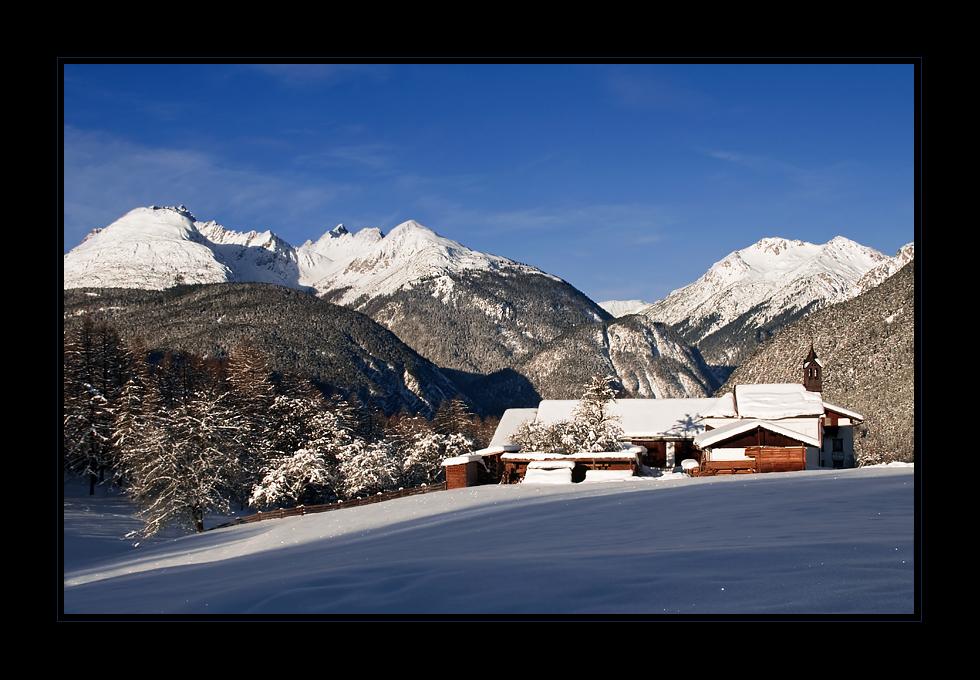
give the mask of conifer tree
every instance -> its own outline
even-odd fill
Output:
[[[524,450],[569,454],[583,452],[619,451],[622,447],[619,441],[622,431],[618,418],[609,412],[608,403],[615,401],[615,391],[612,386],[614,380],[611,376],[597,375],[585,387],[583,395],[574,408],[572,421],[561,421],[554,423],[542,423],[532,420],[521,424],[512,436],[514,442],[520,444]]]
[[[151,447],[162,413],[157,387],[150,373],[145,342],[138,335],[127,344],[128,370],[128,378],[121,391],[115,414],[114,444],[116,448],[118,459],[115,472],[117,482],[124,484],[126,480],[124,461],[133,457],[138,452]]]
[[[243,337],[229,352],[229,358],[224,368],[224,376],[228,389],[228,407],[235,411],[239,419],[241,429],[240,438],[242,449],[239,455],[242,478],[237,485],[239,492],[238,499],[243,507],[247,503],[250,490],[259,479],[261,470],[278,454],[282,455],[283,451],[276,451],[276,431],[282,429],[281,422],[272,414],[276,398],[271,369],[267,360],[248,339]],[[290,449],[290,454],[297,449]]]
[[[125,378],[124,353],[121,339],[112,327],[104,323],[96,324],[87,316],[73,335],[64,337],[63,372],[63,420],[62,441],[64,466],[67,472],[89,477],[90,494],[94,494],[94,486],[114,464],[113,429],[114,417],[113,413]]]
[[[615,380],[612,376],[596,375],[591,379],[573,412],[573,424],[581,451],[590,452],[615,451],[620,450],[619,438],[623,433],[618,417],[611,415],[608,409],[608,404],[616,401],[616,391],[612,386]]]
[[[177,523],[203,532],[204,514],[213,511],[224,513],[230,512],[230,500],[236,491],[235,486],[241,476],[241,417],[227,405],[227,395],[214,384],[203,383],[166,411],[147,419],[145,431],[140,446],[124,448],[123,466],[127,481],[127,492],[142,508],[141,514],[144,520],[143,535],[153,535],[170,524]]]

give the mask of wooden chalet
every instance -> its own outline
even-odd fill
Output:
[[[702,413],[705,430],[694,438],[694,445],[702,451],[700,471],[744,471],[803,470],[808,466],[841,468],[854,466],[853,426],[865,420],[861,414],[823,401],[822,393],[822,365],[811,346],[808,356],[803,360],[803,383],[744,385],[737,385],[733,391],[717,399],[716,403]],[[766,457],[780,462],[759,463]]]

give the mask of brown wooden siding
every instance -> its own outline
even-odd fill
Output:
[[[666,464],[666,442],[662,441],[640,440],[630,441],[630,445],[638,446],[642,446],[647,449],[647,453],[642,456],[642,463],[649,467],[664,467]]]
[[[703,459],[703,452],[697,449],[694,445],[693,441],[679,441],[674,443],[675,457],[675,465],[679,465],[684,459],[694,459],[701,463]]]
[[[762,473],[769,472],[782,472],[801,471],[806,469],[806,450],[804,446],[788,447],[760,447],[747,448],[745,452],[746,457],[754,458],[756,465],[756,472]]]
[[[650,467],[665,467],[667,462],[667,442],[659,440],[637,440],[630,441],[630,445],[646,447],[647,451],[642,457],[642,464]],[[694,446],[693,441],[687,440],[673,441],[674,449],[674,464],[679,466],[682,460],[689,459],[702,460],[702,453]]]
[[[710,448],[744,448],[756,446],[793,447],[800,445],[800,441],[781,434],[771,432],[760,427],[758,427],[750,431],[743,433],[714,446]]]

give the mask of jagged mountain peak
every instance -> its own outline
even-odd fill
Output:
[[[886,260],[862,276],[855,286],[854,296],[869,290],[875,287],[896,273],[906,265],[914,260],[914,243],[909,243],[902,247],[894,257]]]
[[[766,253],[770,253],[774,255],[778,255],[787,250],[797,247],[805,247],[809,244],[799,240],[792,240],[776,237],[763,238],[745,251],[756,250]]]
[[[297,250],[309,255],[327,258],[332,261],[355,255],[361,251],[379,242],[385,237],[379,228],[364,228],[353,234],[342,223],[333,229],[323,234],[316,242],[308,241]]]
[[[150,206],[144,209],[150,211],[170,211],[182,216],[186,217],[195,223],[196,219],[193,213],[182,204],[178,206],[171,206],[167,207],[163,206]]]

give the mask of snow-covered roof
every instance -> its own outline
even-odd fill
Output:
[[[738,417],[738,412],[735,407],[734,395],[731,391],[718,398],[717,398],[714,405],[702,412],[702,418],[725,418]]]
[[[508,452],[501,456],[501,461],[533,461],[556,460],[596,460],[600,459],[611,460],[624,460],[637,458],[640,447],[630,447],[621,451],[601,452],[583,452],[571,454],[536,452]]]
[[[713,397],[702,399],[620,399],[607,405],[608,414],[619,418],[624,432],[624,438],[688,439],[705,429],[701,421],[703,412],[711,408],[717,400]],[[571,421],[578,400],[545,400],[540,403],[537,414],[537,422],[552,423],[564,420]]]
[[[802,385],[797,383],[783,383],[778,384],[736,385],[734,396],[735,405],[739,417],[771,420],[803,416],[819,416],[825,412],[821,393],[806,391]]]
[[[824,400],[823,404],[826,409],[840,415],[856,420],[861,421],[865,420],[865,417],[861,414],[829,403]]]
[[[492,438],[490,443],[490,447],[502,446],[507,450],[520,450],[512,442],[512,436],[519,426],[526,421],[535,419],[538,409],[534,408],[518,408],[514,409],[508,409],[504,412]]]
[[[548,459],[548,460],[530,461],[526,469],[563,469],[561,468],[573,469],[576,464],[574,460],[566,460]]]
[[[705,431],[694,438],[694,444],[699,448],[708,448],[739,434],[745,433],[760,427],[774,433],[783,435],[805,444],[817,447],[821,446],[820,440],[814,437],[767,420],[751,419],[742,419],[712,430]]]
[[[471,454],[466,454],[446,459],[442,462],[442,466],[449,466],[469,463],[470,462],[483,462],[483,456],[481,452],[476,452]],[[488,450],[482,450],[485,452]]]

